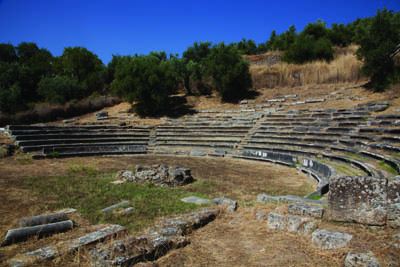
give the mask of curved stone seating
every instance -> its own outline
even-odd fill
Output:
[[[43,154],[35,155],[35,158],[52,157],[89,156],[94,155],[119,154],[146,153],[146,148],[149,142],[150,132],[146,127],[135,128],[121,127],[115,125],[99,126],[49,126],[24,126],[12,125],[7,127],[9,133],[23,152],[42,152]]]

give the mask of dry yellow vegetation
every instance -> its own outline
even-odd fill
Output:
[[[290,64],[281,61],[271,66],[264,64],[251,64],[250,71],[253,78],[253,87],[256,89],[264,88],[287,87],[301,86],[315,84],[331,84],[353,82],[357,82],[365,78],[361,77],[359,72],[362,62],[356,59],[355,52],[358,46],[352,46],[342,49],[336,49],[336,54],[335,59],[330,62],[322,61],[317,61],[305,64]],[[263,57],[256,56],[245,58],[255,63]],[[277,52],[268,52],[263,58],[278,54]]]

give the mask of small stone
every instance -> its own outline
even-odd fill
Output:
[[[371,252],[365,253],[355,253],[349,252],[345,260],[344,265],[346,267],[379,267],[381,266]]]
[[[265,220],[267,216],[262,210],[258,210],[260,211],[257,211],[256,216],[256,220]]]
[[[392,246],[396,248],[400,248],[400,232],[392,236]]]

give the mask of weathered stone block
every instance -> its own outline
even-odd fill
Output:
[[[387,217],[387,200],[386,179],[382,178],[353,176],[344,176],[331,179],[330,184],[330,190],[328,198],[328,217],[338,221],[354,221],[360,223],[372,225],[385,225]]]
[[[371,252],[365,253],[355,253],[349,252],[345,260],[344,265],[346,267],[379,267],[381,266]]]
[[[189,203],[193,203],[199,205],[206,204],[210,204],[211,202],[210,200],[204,199],[194,196],[189,196],[191,197],[182,198],[181,201]]]
[[[289,205],[288,209],[289,213],[294,214],[292,215],[308,216],[318,218],[322,218],[324,209],[320,206],[307,204],[305,203],[301,203],[297,202],[299,203],[294,203],[290,205]]]
[[[287,217],[283,215],[278,214],[274,212],[270,212],[267,218],[267,224],[269,228],[282,231],[287,229]]]
[[[396,248],[400,248],[400,232],[392,236],[392,246]]]
[[[346,247],[351,240],[353,236],[346,233],[327,231],[329,230],[318,230],[312,233],[312,241],[313,245],[319,248],[328,250],[329,249],[333,249],[342,248]]]

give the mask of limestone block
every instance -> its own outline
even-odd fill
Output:
[[[198,204],[196,205],[210,204],[211,202],[210,200],[204,199],[194,196],[188,196],[190,197],[183,198],[180,200],[184,202]]]
[[[400,232],[392,236],[392,246],[396,248],[400,248]]]
[[[346,233],[327,231],[329,230],[318,230],[312,233],[312,241],[313,245],[319,248],[327,250],[332,249],[342,248],[346,247],[351,240],[353,236]]]
[[[222,204],[226,204],[228,205],[227,209],[230,211],[236,211],[238,207],[238,202],[227,198],[222,197],[220,198],[215,198],[211,200],[214,204],[218,205]]]
[[[365,253],[355,253],[349,252],[347,256],[346,257],[344,264],[345,267],[379,267],[381,266],[377,260],[373,255],[371,252]]]
[[[100,211],[103,213],[107,213],[111,212],[116,209],[121,207],[125,207],[131,205],[129,201],[124,201],[119,203],[118,203],[109,207],[105,208]]]
[[[283,215],[278,214],[274,212],[270,212],[267,218],[267,224],[269,228],[276,230],[280,230],[282,231],[287,229],[287,217]]]
[[[387,217],[387,200],[386,179],[373,177],[349,176],[344,176],[331,179],[330,184],[330,190],[328,198],[328,217],[338,221],[346,221],[350,222],[354,221],[360,223],[372,225],[385,225]]]
[[[297,202],[290,205],[289,205],[288,209],[289,213],[294,214],[292,215],[308,216],[318,218],[322,218],[324,209],[320,206]]]

